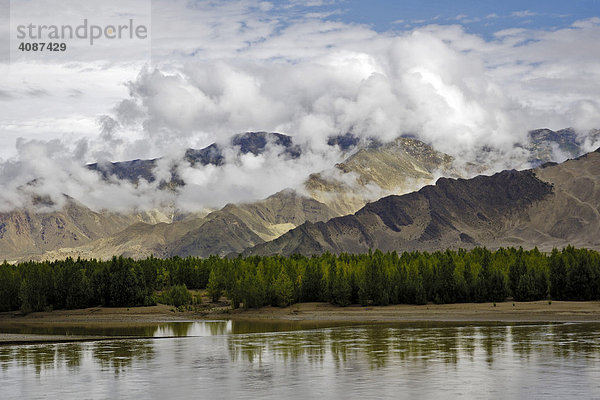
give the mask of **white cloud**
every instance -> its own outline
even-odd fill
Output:
[[[533,12],[529,10],[522,10],[520,11],[516,11],[511,13],[511,14],[513,17],[522,18],[530,17],[540,15],[536,12]]]

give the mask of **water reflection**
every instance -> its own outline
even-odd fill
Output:
[[[70,369],[75,369],[81,365],[82,351],[81,347],[75,343],[68,343],[57,346],[57,359],[59,364],[63,363]]]
[[[455,365],[461,361],[472,361],[480,355],[490,369],[494,364],[495,358],[510,353],[525,361],[533,357],[551,357],[562,360],[576,357],[597,362],[600,357],[600,324],[519,325],[499,326],[407,326],[373,325],[318,328],[295,325],[222,321],[209,322],[188,322],[159,324],[152,327],[107,328],[119,335],[136,335],[142,332],[162,340],[131,339],[76,343],[6,346],[0,346],[0,370],[5,371],[12,366],[33,367],[37,374],[46,369],[58,368],[77,369],[88,355],[103,370],[109,370],[119,374],[138,363],[148,362],[155,357],[157,343],[169,337],[189,337],[174,347],[183,361],[190,337],[223,337],[230,362],[245,362],[260,367],[266,359],[288,364],[301,360],[313,366],[329,362],[337,369],[351,368],[360,359],[372,370],[384,368],[390,363],[426,367],[433,363],[438,364]],[[55,334],[68,328],[63,327],[54,329],[45,326],[42,331]],[[90,335],[89,328],[80,328],[85,335]],[[25,332],[40,332],[28,326]]]
[[[533,353],[542,355],[549,352],[555,357],[568,358],[573,354],[598,359],[600,352],[600,326],[591,324],[558,325],[504,326],[417,328],[394,327],[377,325],[353,327],[343,327],[282,333],[244,334],[228,336],[228,348],[232,361],[244,360],[251,363],[260,363],[267,354],[282,361],[303,359],[310,363],[321,363],[329,356],[336,368],[346,368],[348,360],[364,357],[371,369],[384,368],[390,360],[426,366],[430,363],[456,364],[461,360],[473,360],[478,352],[482,354],[487,365],[492,368],[496,355],[503,355],[510,351],[521,357],[527,358]]]
[[[54,368],[58,365],[64,366],[70,369],[75,369],[81,365],[82,350],[80,345],[75,343],[68,343],[66,344],[52,344],[21,346],[0,346],[0,366],[2,370],[7,370],[13,362],[22,367],[33,366],[35,371],[39,374],[43,370],[49,368]]]
[[[0,379],[3,383],[1,399],[44,398],[50,396],[58,398],[121,398],[293,398],[429,398],[443,394],[445,398],[528,398],[532,397],[589,398],[600,392],[600,324],[455,326],[428,324],[335,326],[304,325],[295,323],[267,324],[216,321],[169,323],[143,327],[154,339],[117,339],[72,343],[0,346]],[[139,327],[111,327],[120,336],[140,332]]]
[[[483,327],[480,331],[481,341],[481,345],[485,352],[486,356],[486,361],[490,366],[494,360],[494,354],[502,352],[506,343],[508,330],[511,328],[509,327]]]
[[[151,341],[147,340],[134,340],[120,341],[100,342],[96,342],[93,346],[92,351],[92,355],[94,359],[100,366],[104,370],[112,370],[115,374],[119,374],[127,368],[132,366],[133,362],[148,361],[154,357],[155,352]]]
[[[44,335],[62,335],[85,336],[126,336],[149,337],[153,337],[163,324],[150,323],[144,324],[103,323],[88,323],[84,325],[77,325],[66,323],[52,325],[45,323],[26,323],[28,324],[5,325],[1,326],[1,332],[6,333],[31,334]]]
[[[50,345],[40,345],[42,346],[30,347],[26,347],[18,348],[15,353],[15,358],[21,366],[33,365],[35,367],[35,371],[39,374],[41,370],[45,368],[54,367],[57,356],[56,346]]]
[[[32,335],[71,336],[104,337],[168,337],[191,336],[212,336],[233,333],[231,321],[221,321],[199,322],[182,321],[182,322],[147,323],[97,323],[93,322],[84,324],[61,323],[53,325],[46,323],[33,323],[6,325],[0,326],[0,332],[5,333]],[[246,323],[238,324],[237,329],[247,330]]]

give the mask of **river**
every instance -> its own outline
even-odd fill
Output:
[[[486,325],[419,324],[324,326],[224,321],[162,323],[147,327],[112,328],[109,333],[154,336],[150,339],[124,339],[83,342],[0,346],[1,399],[110,399],[119,398],[152,399],[193,398],[206,399],[304,399],[317,398],[340,399],[494,398],[557,398],[600,399],[600,324]],[[62,333],[67,327],[37,331],[29,327],[25,333]],[[78,334],[99,334],[80,328]]]

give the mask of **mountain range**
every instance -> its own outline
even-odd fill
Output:
[[[372,248],[387,250],[427,250],[461,247],[537,246],[543,249],[570,244],[597,248],[598,206],[599,153],[594,153],[557,165],[548,163],[557,152],[575,157],[581,153],[583,145],[572,130],[539,130],[530,132],[530,142],[522,147],[528,151],[533,165],[545,164],[527,171],[505,171],[489,176],[468,177],[485,170],[485,164],[457,168],[453,158],[416,139],[401,137],[389,143],[360,140],[351,134],[330,138],[328,144],[338,147],[348,154],[345,160],[320,173],[310,174],[301,188],[283,190],[263,200],[248,203],[232,204],[211,212],[183,213],[161,210],[123,214],[89,209],[75,199],[68,198],[66,207],[58,211],[44,213],[24,209],[0,214],[0,257],[12,261],[31,259],[52,259],[68,257],[109,258],[115,255],[140,257],[200,256],[238,254],[279,254],[337,252],[362,252]],[[302,149],[288,136],[278,133],[250,132],[234,136],[227,145],[214,144],[200,150],[188,149],[182,161],[194,165],[223,165],[227,148],[233,148],[241,154],[260,154],[272,145],[285,157],[292,159],[302,156]],[[122,179],[135,183],[142,179],[152,182],[157,159],[87,165],[106,179]],[[163,189],[173,189],[186,184],[173,171],[170,182],[160,182]]]

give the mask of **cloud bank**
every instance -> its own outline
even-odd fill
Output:
[[[361,138],[375,138],[385,142],[407,133],[463,161],[484,161],[492,170],[525,166],[523,155],[513,145],[526,142],[528,130],[545,127],[552,129],[574,127],[583,137],[590,129],[600,127],[600,63],[597,40],[600,35],[600,17],[579,21],[560,29],[546,30],[509,29],[498,32],[491,40],[466,32],[462,25],[430,25],[407,31],[378,32],[366,26],[332,21],[318,13],[309,15],[282,11],[280,4],[243,1],[223,4],[210,2],[157,2],[153,10],[152,65],[114,66],[116,83],[97,63],[71,65],[53,64],[53,69],[76,71],[74,81],[79,87],[87,72],[116,85],[135,70],[125,88],[113,91],[122,95],[102,117],[94,114],[96,134],[77,135],[77,123],[67,132],[55,132],[51,141],[27,134],[17,142],[16,153],[0,164],[0,209],[5,210],[29,204],[32,194],[50,197],[55,205],[61,205],[64,193],[93,208],[123,210],[168,206],[186,210],[197,210],[237,201],[256,200],[286,187],[300,187],[305,178],[342,160],[343,154],[326,146],[328,137],[350,132]],[[261,155],[241,155],[232,149],[223,166],[193,167],[181,160],[186,147],[201,148],[213,142],[227,143],[233,134],[248,131],[269,131],[287,133],[304,149],[301,158],[291,160],[273,148]],[[166,178],[174,167],[188,185],[173,192],[158,189],[158,183],[104,182],[94,173],[82,167],[86,162],[122,160],[162,156],[155,173]],[[30,90],[47,90],[49,103],[57,92],[69,92],[68,84],[59,88],[38,81]],[[7,83],[2,104],[23,107],[25,103]],[[1,130],[29,130],[13,119],[0,125]],[[40,116],[35,122],[51,130]],[[37,92],[35,101],[44,102],[44,95]],[[88,103],[94,95],[84,91]]]

